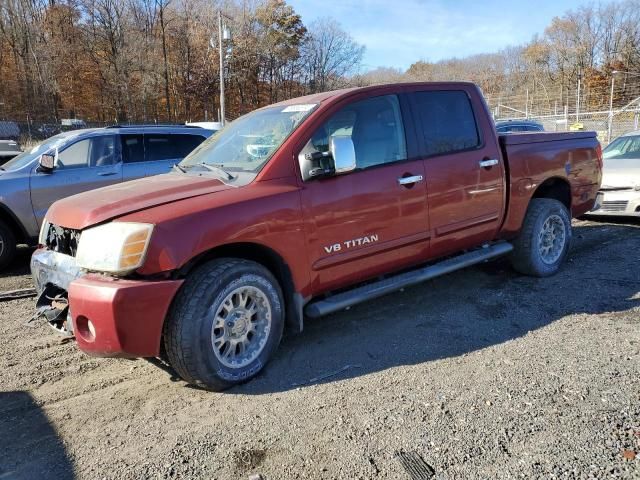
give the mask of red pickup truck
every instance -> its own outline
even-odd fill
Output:
[[[400,84],[333,91],[294,99],[254,111],[227,126],[195,150],[169,174],[125,183],[66,198],[52,205],[42,226],[38,250],[33,254],[31,268],[40,297],[37,305],[53,326],[75,335],[79,348],[93,356],[164,357],[185,381],[217,391],[256,376],[274,353],[285,329],[302,331],[304,317],[319,317],[463,267],[508,254],[514,268],[527,275],[546,276],[556,272],[566,257],[571,238],[571,219],[592,209],[600,185],[602,162],[600,146],[593,132],[515,134],[498,137],[480,90],[470,82]]]

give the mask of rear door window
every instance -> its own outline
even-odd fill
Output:
[[[480,147],[481,142],[470,99],[464,91],[424,91],[414,93],[414,107],[421,122],[421,130],[424,146],[424,155],[429,156],[447,154],[476,148]]]
[[[143,134],[126,134],[122,136],[121,134],[123,159],[124,163],[133,163],[142,162],[145,160],[143,139]]]
[[[146,161],[155,161],[171,159],[175,158],[173,146],[171,144],[170,134],[145,134],[144,137],[146,156]]]

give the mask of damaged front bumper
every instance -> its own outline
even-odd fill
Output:
[[[73,257],[44,249],[39,249],[32,255],[31,268],[37,291],[40,295],[38,301],[55,309],[64,310],[53,325],[58,331],[75,336],[79,348],[86,353],[97,356],[122,357],[153,357],[159,355],[163,324],[170,305],[176,293],[182,284],[183,280],[137,280],[118,278],[105,275],[88,273],[78,267]],[[64,331],[55,325],[63,325]]]
[[[73,326],[68,306],[68,291],[70,283],[82,275],[82,269],[78,267],[74,257],[46,249],[39,249],[32,255],[30,267],[38,297],[36,303],[36,312],[33,319],[44,317],[48,323],[52,327],[59,333],[65,336],[73,336]]]

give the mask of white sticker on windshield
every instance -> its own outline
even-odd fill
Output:
[[[294,112],[307,112],[316,106],[316,104],[300,104],[296,105],[290,105],[283,109],[281,113]]]

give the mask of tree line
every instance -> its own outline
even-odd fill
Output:
[[[382,68],[366,73],[363,83],[416,80],[426,81],[469,80],[478,83],[492,104],[505,103],[516,104],[521,111],[536,109],[545,114],[567,105],[572,112],[576,109],[579,82],[581,110],[600,110],[609,108],[611,77],[615,75],[613,102],[615,107],[622,107],[640,96],[640,0],[627,0],[604,4],[588,4],[553,18],[543,33],[524,45],[506,47],[499,52],[447,59],[438,62],[418,61],[405,72],[387,68]]]
[[[213,2],[209,0],[0,0],[0,104],[0,117],[49,121],[75,117],[97,122],[170,122],[190,120],[217,120],[219,108],[219,75],[218,12],[224,12],[224,25],[232,34],[223,44],[227,118],[232,118],[263,105],[301,94],[340,87],[358,69],[364,49],[332,19],[324,18],[305,26],[299,15],[283,0]]]
[[[360,67],[364,49],[335,19],[323,18],[306,25],[286,0],[0,0],[0,118],[52,121],[75,117],[96,122],[163,122],[217,120],[219,106],[218,11],[232,36],[223,43],[227,117],[232,119],[255,108],[290,97],[352,85],[362,85],[400,81],[470,80],[478,83],[494,104],[519,102],[517,109],[565,106],[576,108],[576,88],[580,82],[582,109],[607,109],[611,79],[615,75],[614,105],[622,106],[640,96],[640,60],[640,0],[625,0],[604,4],[589,4],[552,19],[545,31],[524,45],[509,46],[498,52],[436,61],[418,60],[405,71],[383,67],[363,73]]]

